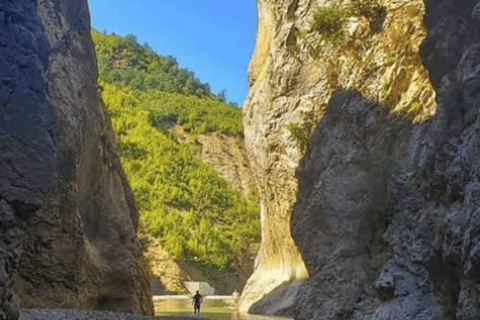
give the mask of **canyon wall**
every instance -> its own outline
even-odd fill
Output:
[[[17,319],[19,307],[55,307],[116,310],[140,314],[151,314],[153,310],[148,282],[136,233],[138,216],[134,198],[120,164],[115,144],[115,137],[104,108],[97,94],[95,57],[90,35],[90,19],[86,0],[60,0],[16,1],[8,0],[0,3],[0,308],[0,319]]]
[[[262,216],[262,243],[255,269],[242,294],[241,311],[289,314],[298,319],[476,319],[480,317],[479,289],[480,247],[478,221],[480,117],[480,5],[476,1],[430,0],[396,1],[258,0],[259,23],[256,48],[249,69],[250,91],[244,106],[245,141],[261,198]],[[322,8],[341,13],[343,35],[328,41],[329,32],[335,28],[318,22]]]

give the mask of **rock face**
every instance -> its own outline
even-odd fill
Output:
[[[430,0],[422,1],[362,1],[352,9],[349,1],[291,0],[278,1],[258,0],[259,22],[256,49],[249,69],[251,89],[244,107],[244,119],[246,143],[260,194],[262,209],[262,247],[255,270],[242,295],[241,308],[252,312],[293,314],[297,319],[476,319],[480,317],[479,289],[480,273],[480,231],[478,227],[480,138],[480,22],[477,18],[477,1]],[[344,37],[340,42],[331,43],[317,30],[310,31],[317,9],[335,7],[345,8]]]
[[[250,164],[247,156],[243,139],[239,138],[235,138],[224,134],[212,134],[202,134],[198,135],[197,140],[201,147],[200,157],[205,161],[212,165],[220,174],[233,188],[241,193],[245,196],[250,196],[253,190],[254,193],[255,182],[251,173]]]
[[[137,214],[134,198],[119,162],[115,144],[115,138],[105,111],[96,92],[96,67],[91,37],[87,0],[15,1],[0,2],[0,308],[0,319],[16,319],[19,307],[55,307],[115,310],[141,314],[151,314],[153,310],[147,277],[144,272],[139,243],[136,238]]]

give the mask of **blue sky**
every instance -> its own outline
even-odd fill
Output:
[[[180,67],[189,69],[202,81],[210,84],[213,92],[217,93],[223,89],[227,89],[227,100],[242,105],[248,90],[247,75],[248,63],[253,52],[257,23],[256,0],[227,1],[223,0],[88,0],[90,10],[92,27],[100,31],[114,32],[120,35],[134,34],[142,45],[146,41],[158,54],[175,56]]]

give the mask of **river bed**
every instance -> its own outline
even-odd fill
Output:
[[[200,313],[200,317],[209,319],[213,319],[262,320],[293,320],[292,318],[275,316],[252,315],[248,314],[240,314],[236,309],[233,303],[227,300],[213,300],[207,298],[202,302]],[[155,310],[156,316],[183,316],[187,315],[189,316],[193,315],[193,307],[189,298],[184,299],[180,299],[164,299],[155,301]]]

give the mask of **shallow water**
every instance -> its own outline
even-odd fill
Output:
[[[251,315],[240,314],[232,307],[224,301],[218,300],[211,300],[205,299],[201,306],[200,314],[201,318],[214,319],[261,320],[292,320],[292,318],[275,316]],[[155,302],[155,311],[157,316],[168,316],[193,315],[193,307],[191,304],[191,300],[177,300],[164,300]]]

